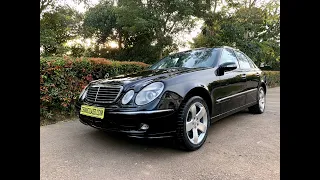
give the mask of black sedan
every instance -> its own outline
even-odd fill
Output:
[[[248,108],[251,113],[262,114],[265,108],[266,80],[261,71],[247,55],[235,48],[225,47],[202,48],[181,52],[167,56],[150,67],[146,70],[131,74],[123,75],[92,81],[81,93],[76,105],[77,114],[81,123],[106,131],[112,131],[124,133],[131,137],[142,138],[155,138],[174,137],[181,148],[189,150],[195,150],[201,147],[205,141],[208,133],[208,127],[215,121],[244,109]]]

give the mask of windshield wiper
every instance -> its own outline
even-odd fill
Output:
[[[171,67],[169,68],[164,68],[167,69],[191,69],[188,67]]]

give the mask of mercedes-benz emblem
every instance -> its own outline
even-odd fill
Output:
[[[106,73],[104,77],[104,78],[108,78],[109,77],[109,73]]]

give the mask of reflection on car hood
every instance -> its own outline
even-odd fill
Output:
[[[130,74],[122,75],[111,77],[107,79],[100,79],[92,82],[92,84],[104,84],[117,85],[121,85],[127,87],[124,89],[130,88],[130,87],[139,85],[143,86],[146,84],[148,84],[153,81],[159,81],[174,77],[183,74],[201,70],[207,68],[174,68],[170,69],[166,69],[146,70]]]

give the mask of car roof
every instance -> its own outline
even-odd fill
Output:
[[[212,47],[203,47],[195,48],[183,51],[180,52],[187,52],[195,50],[207,49],[220,48],[226,48],[241,51],[238,49],[233,47],[227,46],[216,46]]]
[[[238,49],[233,47],[227,46],[222,46],[222,48],[227,48],[235,50],[240,50]]]

